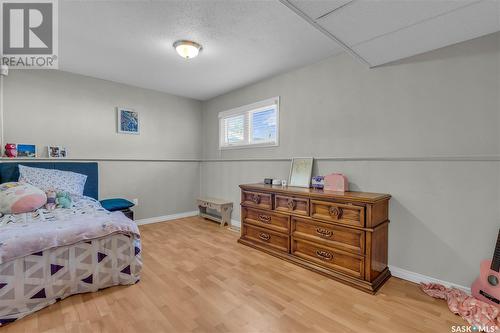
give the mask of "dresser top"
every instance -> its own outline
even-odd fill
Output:
[[[280,185],[270,185],[259,183],[261,184],[243,184],[239,187],[244,190],[252,191],[271,192],[312,197],[335,198],[353,201],[366,202],[372,203],[377,201],[390,199],[391,195],[388,194],[352,191],[345,192],[341,192],[322,190],[311,188],[294,187],[290,186],[284,187]]]

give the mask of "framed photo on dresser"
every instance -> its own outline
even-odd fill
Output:
[[[293,158],[291,164],[289,179],[288,185],[291,186],[302,187],[309,188],[310,186],[313,164],[313,157],[307,157],[305,158]]]

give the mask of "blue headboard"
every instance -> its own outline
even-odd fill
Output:
[[[18,166],[19,164],[31,167],[69,171],[87,175],[87,178],[84,190],[84,195],[98,200],[98,164],[95,162],[75,163],[77,162],[21,162],[17,161],[15,162],[4,162],[0,163],[0,183],[18,181],[19,177],[19,170]]]

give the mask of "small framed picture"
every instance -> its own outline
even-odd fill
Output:
[[[313,164],[313,158],[293,158],[291,165],[289,179],[289,186],[305,187],[309,188],[311,183],[311,179]]]
[[[132,109],[128,108],[124,108],[118,107],[117,110],[117,125],[118,133],[129,134],[136,134],[136,135],[140,134],[140,124],[139,113]]]
[[[17,144],[17,157],[21,157],[34,158],[36,157],[37,153],[36,145],[28,144]]]
[[[68,153],[67,149],[66,147],[58,146],[48,146],[47,149],[49,158],[66,158]]]

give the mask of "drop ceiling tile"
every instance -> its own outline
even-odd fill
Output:
[[[359,0],[353,2],[348,5],[317,21],[321,26],[348,45],[353,46],[357,44],[388,33],[396,31],[403,28],[456,9],[468,5],[478,2],[478,0],[400,0],[396,1],[378,0]]]
[[[373,66],[379,65],[457,43],[482,36],[488,34],[500,31],[500,2],[492,0],[486,0],[451,12],[437,17],[419,24],[411,26],[355,46],[353,50],[359,54]]]
[[[324,15],[354,0],[293,0],[289,2],[291,3],[312,19],[316,19],[323,15]]]

